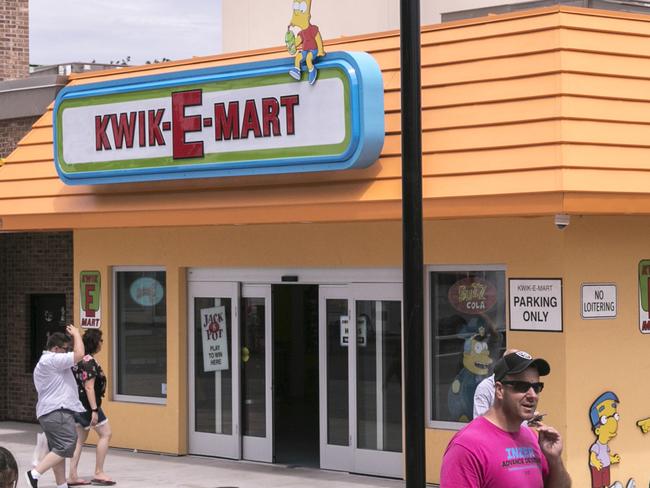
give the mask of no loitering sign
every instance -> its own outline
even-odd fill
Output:
[[[581,315],[583,319],[607,319],[616,318],[617,312],[617,290],[615,284],[593,283],[590,284],[586,283],[581,285]]]

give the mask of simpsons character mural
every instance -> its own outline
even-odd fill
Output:
[[[611,466],[620,463],[621,457],[617,453],[612,453],[609,444],[617,435],[620,417],[618,411],[619,399],[613,391],[606,391],[594,400],[589,409],[589,414],[592,430],[596,437],[595,441],[591,446],[589,452],[589,464],[591,476],[591,488],[623,488],[623,484],[618,481],[611,484]],[[634,479],[629,479],[624,488],[636,488]]]
[[[610,441],[617,435],[618,427],[618,423],[620,418],[617,410],[619,402],[617,395],[611,391],[607,391],[594,400],[589,410],[589,414],[593,432],[596,437],[596,441],[590,446],[589,461],[590,470],[591,474],[592,488],[609,488],[611,480],[610,466],[620,462],[620,456],[617,454],[612,454],[609,445]]]
[[[306,65],[308,76],[308,82],[313,85],[316,82],[318,71],[314,63],[319,58],[325,56],[322,38],[318,27],[310,23],[312,0],[293,1],[293,12],[285,37],[285,41],[289,54],[295,57],[294,67],[290,69],[289,75],[296,80],[300,80],[302,76],[302,65]]]

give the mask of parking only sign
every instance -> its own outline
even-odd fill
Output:
[[[597,283],[586,283],[581,285],[581,314],[583,319],[609,319],[616,318],[617,312],[617,290],[615,284]]]
[[[533,279],[511,278],[509,282],[510,300],[510,330],[553,332],[563,332],[562,311],[562,280],[558,278],[540,279]]]

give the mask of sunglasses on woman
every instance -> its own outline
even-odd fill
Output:
[[[535,393],[538,394],[543,390],[544,386],[544,382],[531,382],[512,380],[504,380],[499,382],[505,385],[512,386],[513,391],[520,393],[524,393],[528,392],[531,387]]]

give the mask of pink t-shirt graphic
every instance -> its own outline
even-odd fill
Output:
[[[443,459],[441,473],[441,488],[543,488],[545,479],[549,472],[548,464],[540,449],[536,435],[527,426],[522,426],[517,433],[505,432],[483,417],[478,417],[456,434],[448,446]]]

